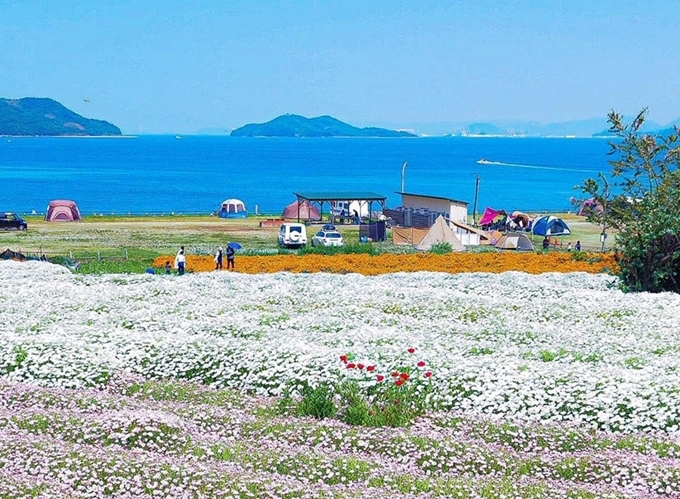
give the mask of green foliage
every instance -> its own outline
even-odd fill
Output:
[[[602,212],[594,211],[589,215],[589,221],[602,225],[603,234],[609,226],[617,230],[615,245],[618,255],[622,288],[627,291],[680,292],[680,219],[677,215],[677,209],[680,204],[680,147],[677,127],[668,135],[641,133],[647,112],[645,108],[628,124],[624,124],[622,116],[612,111],[609,115],[610,130],[619,139],[610,143],[610,154],[614,159],[608,161],[612,167],[610,177],[600,174],[597,179],[586,179],[581,187],[584,192],[595,199],[603,208]]]
[[[377,255],[379,252],[377,248],[372,244],[349,243],[342,246],[320,246],[312,247],[311,245],[303,247],[296,251],[300,255],[309,254],[336,255],[341,254],[362,254]]]
[[[311,416],[320,419],[333,417],[337,412],[337,408],[333,398],[333,391],[328,384],[322,384],[314,388],[308,387],[303,388],[302,393],[302,398],[295,409],[298,416]]]
[[[344,408],[340,415],[341,420],[351,425],[378,427],[404,427],[409,425],[418,417],[425,413],[425,399],[427,390],[424,385],[415,380],[407,382],[400,386],[391,381],[380,384],[368,389],[369,394],[362,393],[357,382],[353,380],[345,383],[340,387],[340,393],[341,403]]]
[[[450,254],[453,250],[451,244],[445,241],[439,241],[431,246],[429,253],[438,254]]]

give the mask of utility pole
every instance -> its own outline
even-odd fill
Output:
[[[479,175],[476,176],[475,189],[473,207],[473,225],[476,225],[476,214],[477,208],[478,194],[480,178]]]
[[[404,162],[402,166],[401,173],[401,190],[402,194],[404,192],[405,184],[405,170],[408,163],[406,162]]]

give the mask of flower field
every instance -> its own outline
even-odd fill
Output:
[[[621,294],[611,276],[584,273],[399,273],[375,276],[285,272],[254,276],[237,272],[210,272],[185,275],[78,275],[46,262],[0,262],[0,336],[0,497],[450,497],[521,498],[680,497],[679,295]],[[279,412],[280,395],[325,383],[331,386],[353,379],[360,388],[423,386],[428,412],[405,428],[351,426],[333,418],[321,420]]]
[[[421,271],[454,273],[519,271],[535,274],[547,272],[581,272],[598,273],[606,270],[616,273],[618,267],[612,254],[597,254],[554,252],[547,253],[495,252],[485,253],[456,253],[441,255],[429,253],[396,255],[387,253],[373,256],[366,254],[300,255],[237,256],[237,272],[256,274],[282,272],[306,273],[315,272],[340,273],[358,273],[364,275],[376,275],[399,272],[416,272]],[[188,254],[187,259],[187,270],[195,272],[202,272],[215,270],[215,264],[212,256]],[[167,261],[173,262],[174,256],[165,256],[154,258],[153,266],[161,270]]]

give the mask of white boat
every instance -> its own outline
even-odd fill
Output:
[[[479,160],[476,162],[479,164],[488,164],[492,163],[485,158],[483,158]]]

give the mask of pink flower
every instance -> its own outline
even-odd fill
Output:
[[[421,360],[417,364],[418,367],[425,367],[425,362]]]
[[[401,379],[397,379],[395,382],[395,384],[398,386],[400,386],[405,382]]]
[[[370,365],[366,367],[366,370],[369,372],[371,372],[375,370],[375,366],[371,365]]]
[[[340,359],[343,363],[347,363],[348,361],[348,356],[346,355],[342,355],[341,354]]]
[[[407,373],[401,373],[400,376],[401,379],[405,381],[409,379],[409,374]]]
[[[363,370],[364,366],[362,363],[358,363],[360,364],[357,364],[357,368],[361,370]]]
[[[357,366],[353,363],[349,363],[345,365],[347,369],[352,369],[356,367]]]
[[[429,372],[425,372],[424,375],[427,379],[428,378],[432,376],[432,372],[428,371]]]
[[[396,371],[395,371],[391,373],[391,376],[394,377],[398,377],[399,375],[400,374]]]
[[[415,348],[412,347],[407,349],[408,353],[413,354],[415,352]]]
[[[385,377],[382,375],[377,375],[376,378],[378,382],[382,382],[383,381]]]

